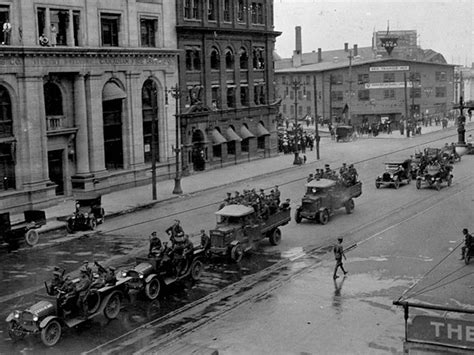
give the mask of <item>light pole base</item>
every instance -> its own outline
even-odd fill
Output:
[[[294,158],[293,165],[301,165],[302,163],[298,152],[295,152],[294,154]]]
[[[175,177],[175,185],[172,193],[175,194],[182,194],[183,192],[181,186],[181,177]]]

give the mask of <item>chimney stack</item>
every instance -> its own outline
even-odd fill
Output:
[[[358,46],[359,45],[355,44],[353,46],[353,56],[357,56],[358,54]]]
[[[348,52],[348,49],[349,43],[345,42],[347,43],[344,43],[344,51],[347,52]]]
[[[301,30],[301,26],[296,26],[295,29],[296,35],[296,39],[295,54],[301,54],[302,52],[302,41]]]
[[[322,49],[320,48],[318,48],[318,63],[321,63],[322,61]]]

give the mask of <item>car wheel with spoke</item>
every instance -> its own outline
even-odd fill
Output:
[[[120,311],[121,303],[120,296],[117,294],[113,294],[109,299],[104,309],[104,315],[107,319],[111,320],[116,318],[118,315]]]
[[[326,225],[329,221],[329,214],[327,210],[326,210],[319,212],[319,221],[322,225]]]
[[[151,281],[146,284],[145,289],[145,293],[148,299],[153,300],[155,300],[159,295],[161,287],[160,282],[158,278],[153,278]]]
[[[231,260],[236,263],[238,263],[242,260],[243,254],[243,250],[241,245],[240,244],[236,244],[238,245],[233,246],[230,253]]]
[[[269,238],[270,243],[275,246],[279,244],[281,240],[281,232],[279,228],[276,228],[272,233]]]
[[[53,319],[41,330],[41,339],[43,343],[47,346],[51,347],[57,344],[61,336],[61,325],[57,320]]]
[[[39,237],[38,231],[34,229],[32,229],[28,231],[25,236],[25,240],[28,245],[32,247],[38,243]]]

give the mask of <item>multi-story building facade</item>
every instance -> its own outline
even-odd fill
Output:
[[[350,49],[347,42],[342,50],[324,52],[320,49],[316,52],[305,54],[301,52],[301,30],[297,28],[297,45],[292,60],[284,59],[276,63],[275,77],[278,96],[282,98],[281,115],[292,121],[296,118],[301,119],[307,115],[321,118],[327,121],[341,121],[357,125],[388,119],[392,122],[399,122],[405,119],[418,118],[424,116],[445,115],[453,106],[454,66],[446,64],[442,56],[431,51],[415,50],[413,47],[407,55],[395,52],[390,56],[383,56],[371,47],[359,49],[356,44]],[[296,97],[297,112],[295,112],[295,102],[294,81],[298,82]]]
[[[51,0],[47,2],[31,0],[0,1],[1,54],[0,66],[0,176],[3,180],[3,188],[0,192],[0,210],[18,210],[49,204],[59,197],[92,190],[103,192],[149,181],[151,154],[151,118],[156,117],[157,128],[156,143],[158,174],[169,174],[172,143],[175,139],[173,99],[167,106],[165,88],[178,84],[178,54],[175,27],[175,3],[164,0]]]
[[[196,171],[239,162],[237,161],[270,156],[277,153],[276,120],[278,106],[275,101],[273,80],[274,76],[273,55],[275,39],[280,33],[274,31],[273,20],[273,0],[179,0],[176,2],[178,47],[185,54],[179,64],[180,72],[180,116],[184,171]]]

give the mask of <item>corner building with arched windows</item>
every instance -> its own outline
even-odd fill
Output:
[[[219,167],[253,159],[269,157],[277,153],[276,116],[279,108],[275,99],[273,77],[274,73],[273,56],[275,40],[280,33],[274,31],[273,20],[273,0],[176,0],[176,29],[178,41],[178,47],[182,52],[179,65],[180,81],[180,122],[182,149],[182,169],[184,173]]]
[[[175,140],[175,100],[166,101],[166,89],[178,84],[178,53],[176,39],[176,5],[174,1],[157,0],[50,0],[46,2],[29,0],[0,1],[0,28],[6,29],[0,36],[0,175],[3,183],[0,187],[0,210],[17,211],[51,204],[61,198],[89,191],[106,192],[150,182],[152,116],[156,118],[157,175],[169,179],[173,163],[172,145]]]

